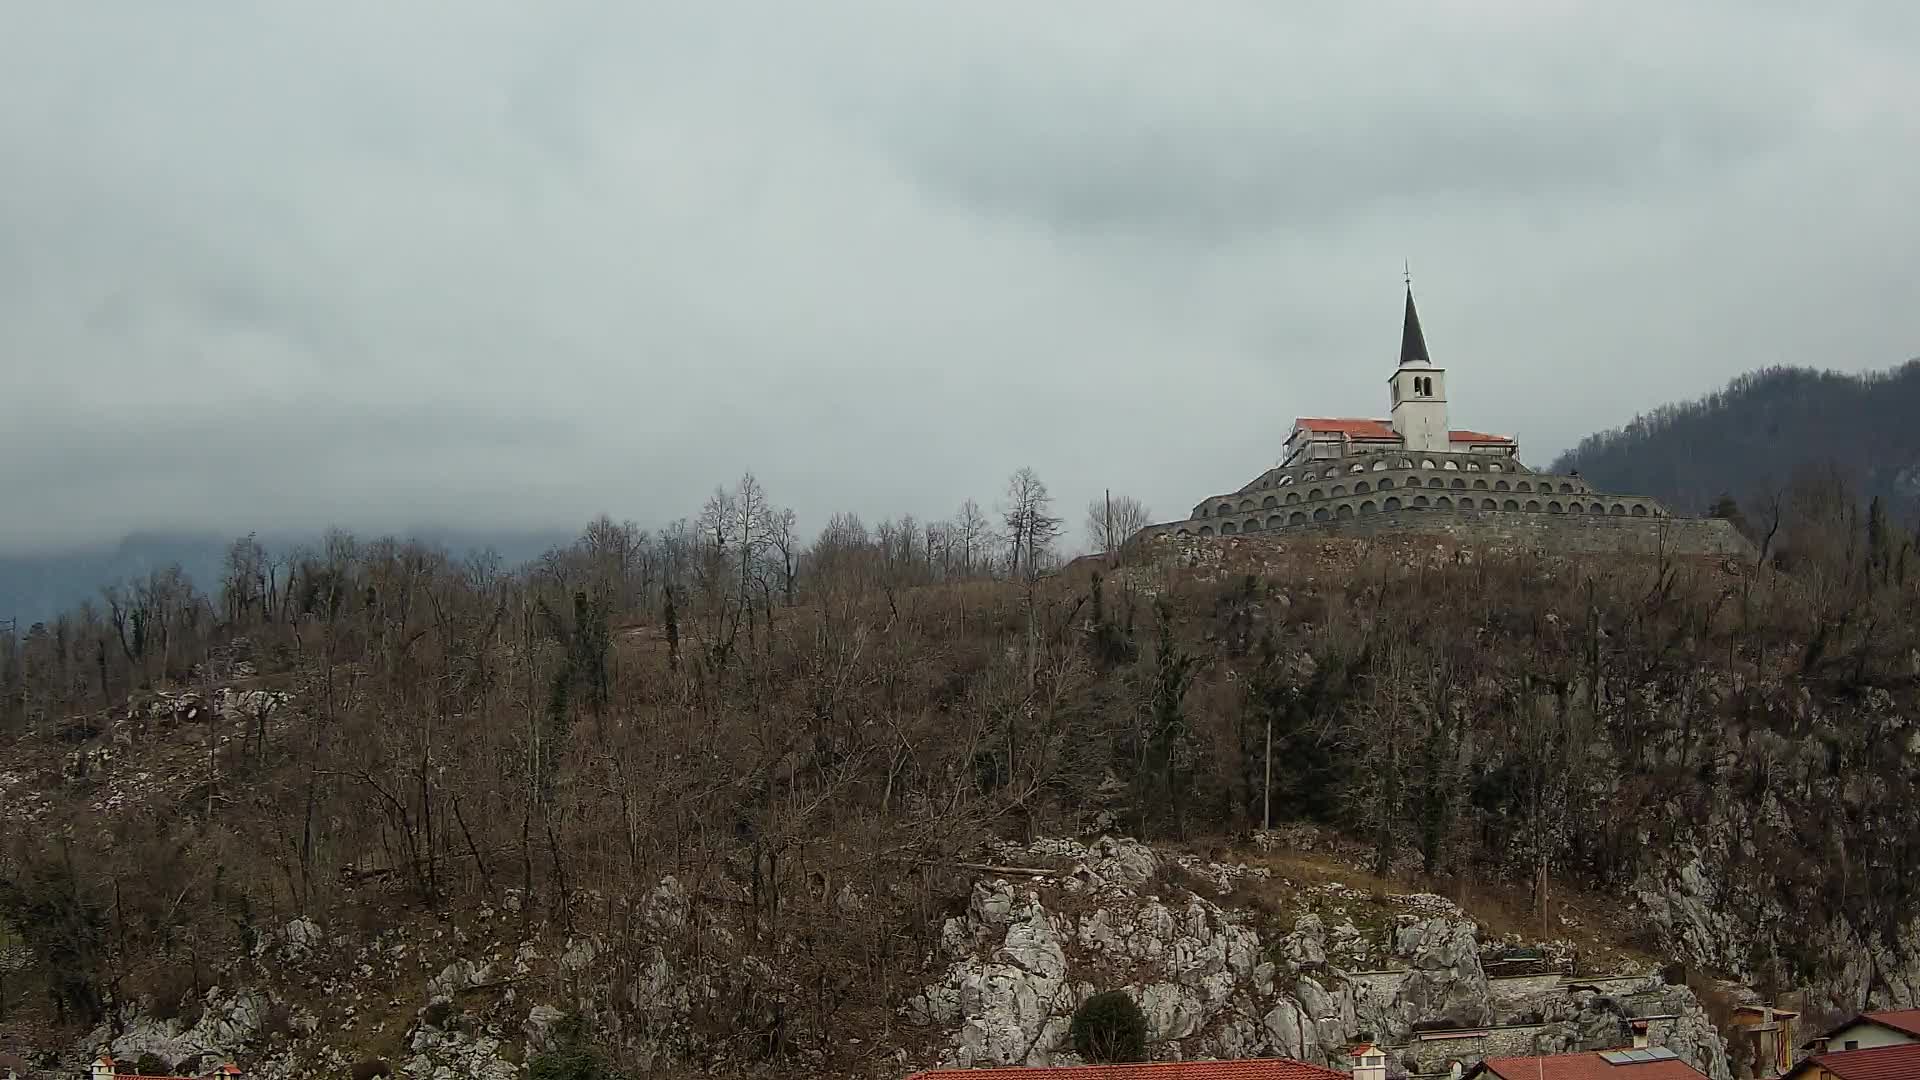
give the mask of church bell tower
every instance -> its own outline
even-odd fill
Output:
[[[1401,353],[1398,367],[1390,379],[1392,398],[1392,429],[1401,436],[1406,451],[1443,453],[1451,450],[1444,369],[1433,364],[1428,352],[1409,284],[1407,289]]]

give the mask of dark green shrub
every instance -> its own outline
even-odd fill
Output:
[[[578,1044],[571,1044],[533,1056],[529,1063],[529,1080],[607,1080],[609,1074],[604,1061],[598,1054]]]
[[[1069,1029],[1075,1050],[1088,1062],[1107,1063],[1141,1062],[1146,1060],[1147,1021],[1143,1013],[1128,995],[1121,991],[1109,991],[1089,997],[1074,1014]]]
[[[167,1062],[156,1054],[148,1051],[139,1055],[134,1066],[136,1073],[147,1076],[166,1076],[170,1070]]]
[[[557,1021],[550,1034],[553,1044],[552,1048],[531,1058],[528,1063],[529,1080],[622,1080],[622,1074],[612,1067],[604,1055],[589,1042],[585,1020],[576,1013]]]

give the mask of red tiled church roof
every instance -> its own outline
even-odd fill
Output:
[[[1391,421],[1365,418],[1339,418],[1304,417],[1296,419],[1296,426],[1317,433],[1341,434],[1356,439],[1371,439],[1392,440],[1400,438],[1391,425]],[[1451,442],[1504,444],[1513,442],[1510,437],[1468,430],[1453,430],[1449,432]]]
[[[1354,438],[1395,439],[1399,437],[1389,421],[1361,418],[1324,418],[1306,417],[1296,419],[1296,426],[1317,432],[1344,434]]]
[[[1839,1080],[1912,1080],[1920,1075],[1920,1042],[1883,1047],[1819,1054],[1804,1062],[1789,1075],[1796,1077],[1813,1073],[1811,1066],[1817,1066]]]
[[[1351,1080],[1345,1073],[1289,1059],[1262,1059],[1164,1062],[1135,1064],[1075,1066],[1040,1068],[938,1069],[916,1073],[907,1080]]]
[[[1547,1056],[1487,1058],[1482,1064],[1485,1074],[1508,1080],[1701,1080],[1704,1075],[1682,1060],[1670,1058],[1664,1060],[1615,1064],[1602,1057],[1600,1052],[1579,1053]]]

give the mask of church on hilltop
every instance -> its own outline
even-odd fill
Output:
[[[1389,378],[1389,417],[1304,417],[1294,420],[1278,463],[1239,488],[1200,500],[1187,519],[1147,527],[1136,538],[1230,536],[1295,530],[1339,536],[1368,536],[1392,533],[1440,533],[1477,541],[1514,542],[1565,550],[1641,550],[1733,554],[1749,550],[1745,540],[1725,521],[1678,519],[1656,499],[1598,492],[1579,476],[1538,473],[1520,462],[1515,437],[1451,426],[1446,372],[1430,354],[1408,284],[1399,361]]]

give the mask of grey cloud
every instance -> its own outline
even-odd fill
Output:
[[[1683,20],[1678,46],[1598,8],[1543,25],[1522,16],[1461,35],[1383,12],[1370,36],[1350,26],[1289,28],[1247,21],[1247,38],[1172,34],[1137,64],[1088,65],[1069,39],[1030,49],[1021,62],[981,68],[978,56],[941,54],[905,83],[905,97],[866,103],[922,181],[964,200],[1060,226],[1217,232],[1346,218],[1387,205],[1542,197],[1578,200],[1684,177],[1697,183],[1790,141],[1807,120],[1805,41],[1762,25],[1749,34],[1745,54],[1695,47],[1721,29],[1710,20]]]
[[[1582,202],[1685,176],[1702,181],[1786,143],[1799,117],[1761,103],[1687,102],[1682,111],[1649,96],[1626,104],[1546,97],[1528,103],[1416,100],[1337,108],[1330,117],[1290,113],[1288,102],[1197,125],[1187,109],[1123,97],[1087,102],[1076,126],[1057,103],[975,102],[972,109],[1000,116],[999,124],[977,115],[927,127],[905,141],[912,169],[931,188],[982,206],[1065,227],[1138,228],[1209,238],[1289,224],[1303,227],[1396,207],[1440,206],[1458,213],[1478,201],[1555,198]]]
[[[1034,464],[1070,510],[1109,485],[1171,514],[1269,463],[1293,414],[1378,411],[1397,332],[1400,259],[1412,257],[1435,355],[1451,365],[1462,422],[1516,433],[1537,462],[1591,430],[1765,362],[1884,367],[1920,350],[1903,297],[1920,294],[1910,193],[1920,182],[1918,27],[1906,4],[1710,4],[1651,17],[1600,4],[1405,5],[1294,11],[1273,5],[820,3],[229,6],[184,0],[161,8],[12,7],[0,19],[0,551],[68,544],[150,527],[238,530],[338,524],[567,525],[602,510],[653,524],[695,510],[708,490],[751,467],[812,526],[836,509],[941,516],[970,495],[990,503],[1010,469]]]

